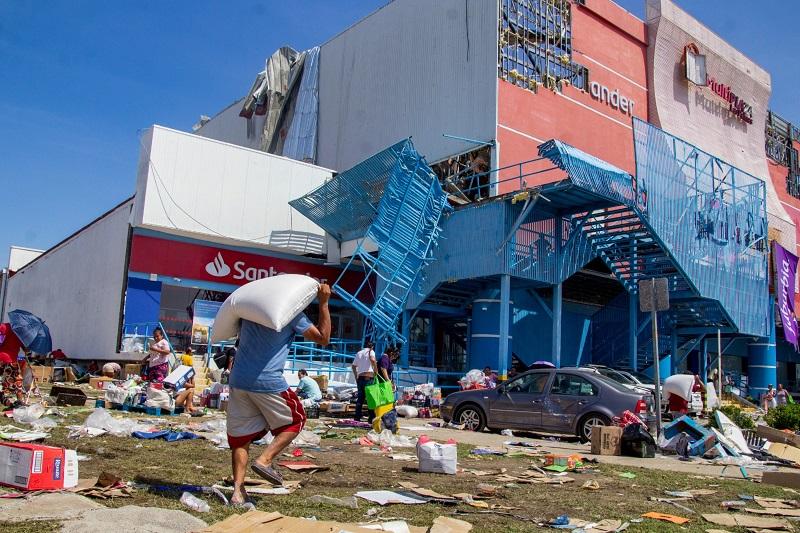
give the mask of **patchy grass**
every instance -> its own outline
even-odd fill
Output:
[[[409,506],[394,505],[380,509],[379,516],[401,518],[416,526],[429,526],[438,515],[454,515],[473,523],[476,531],[509,532],[539,530],[537,525],[561,514],[586,520],[610,518],[629,520],[651,510],[690,518],[691,522],[683,526],[649,520],[629,527],[631,532],[703,531],[714,526],[702,520],[699,513],[722,512],[719,503],[746,494],[784,498],[794,497],[781,488],[740,480],[695,477],[682,473],[598,464],[592,471],[568,474],[576,481],[562,485],[505,485],[489,503],[520,508],[507,512],[517,516],[497,514],[480,514],[480,510],[461,503],[454,505],[429,504]],[[70,447],[91,459],[80,463],[81,478],[107,471],[120,475],[126,480],[158,486],[158,490],[138,490],[133,498],[120,498],[102,503],[112,507],[132,504],[186,510],[178,500],[181,493],[180,485],[212,485],[230,474],[230,453],[204,440],[167,442],[105,436],[92,439],[68,440],[65,425],[82,422],[88,412],[69,409],[66,422],[53,431],[46,444]],[[398,488],[398,481],[409,481],[445,494],[464,492],[475,494],[478,483],[500,484],[491,476],[480,477],[470,474],[451,476],[417,473],[414,462],[393,461],[379,453],[366,453],[362,447],[350,443],[351,439],[362,436],[365,431],[335,430],[322,440],[323,451],[307,450],[319,464],[330,467],[329,471],[307,476],[285,471],[285,478],[303,481],[301,489],[288,496],[253,496],[258,509],[321,519],[355,522],[366,520],[365,513],[373,504],[359,500],[359,509],[314,504],[307,499],[317,493],[337,497],[350,496],[357,491]],[[484,456],[476,459],[468,454],[474,446],[461,444],[459,448],[460,467],[490,470],[506,468],[511,475],[521,472],[532,464],[532,458]],[[669,504],[649,501],[648,497],[666,497],[664,490],[684,490],[696,488],[713,489],[715,494],[680,503],[698,512],[692,515]],[[16,533],[38,533],[57,529],[57,522],[27,522],[22,524],[0,523],[0,530]],[[211,505],[211,513],[196,515],[211,524],[233,513],[211,495],[201,495]],[[600,491],[587,491],[580,486],[590,478],[600,483]],[[626,470],[637,474],[635,479],[623,479],[619,474]],[[185,416],[167,419],[184,425],[190,421]],[[394,451],[413,453],[409,448]]]

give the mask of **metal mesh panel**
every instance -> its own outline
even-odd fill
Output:
[[[500,78],[521,87],[534,91],[541,85],[553,90],[560,90],[564,84],[571,84],[583,90],[588,90],[588,69],[572,61],[571,7],[569,0],[502,0],[499,32],[500,38],[499,44],[498,73]]]
[[[376,154],[337,176],[311,192],[288,203],[316,224],[341,241],[363,237],[376,216],[379,202],[383,196],[385,185],[398,160],[399,155],[410,141],[404,140]]]
[[[742,333],[764,336],[768,334],[767,222],[765,185],[762,181],[643,121],[634,119],[634,133],[637,175],[641,204],[638,209],[657,236],[662,246],[668,251],[702,296],[719,301]]]
[[[411,292],[419,290],[422,268],[433,260],[433,250],[440,235],[441,216],[451,210],[437,177],[408,139],[395,156],[395,163],[385,184],[385,191],[377,209],[377,215],[367,231],[367,237],[380,248],[376,256],[364,250],[362,241],[341,276],[340,281],[351,268],[354,260],[362,261],[366,274],[365,280],[375,279],[378,284],[374,295],[371,283],[363,283],[353,294],[342,288],[338,280],[333,289],[367,318],[369,335],[376,340],[388,338],[400,342],[406,341],[397,331],[397,323]]]

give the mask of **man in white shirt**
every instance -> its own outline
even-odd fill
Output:
[[[358,390],[354,419],[360,421],[362,417],[363,406],[365,402],[365,387],[372,382],[377,371],[377,364],[374,349],[374,344],[370,341],[366,341],[363,349],[357,352],[352,365],[352,369],[355,376]],[[371,423],[374,417],[374,412],[368,409],[368,421]]]

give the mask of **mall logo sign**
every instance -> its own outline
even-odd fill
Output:
[[[221,252],[218,252],[215,258],[210,262],[205,265],[205,269],[208,274],[215,277],[222,278],[226,277],[233,272],[232,280],[240,280],[253,281],[264,278],[271,277],[283,274],[271,266],[268,268],[247,267],[245,262],[240,260],[233,263],[233,270],[225,262]],[[327,279],[314,277],[309,273],[304,274],[315,279],[321,283],[327,283]]]
[[[684,50],[685,75],[686,79],[698,86],[706,87],[729,104],[728,111],[744,123],[753,124],[753,107],[742,99],[731,90],[731,87],[718,81],[714,78],[708,75],[706,65],[706,55],[700,54],[698,46],[694,43],[689,43]]]
[[[212,276],[217,277],[224,277],[230,274],[231,270],[229,266],[225,263],[220,251],[219,251],[213,261],[209,262],[205,267],[206,272]]]

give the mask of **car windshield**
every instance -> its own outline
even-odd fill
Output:
[[[632,376],[640,383],[649,385],[653,385],[655,384],[654,380],[650,377],[640,372],[632,372],[626,371],[626,373]]]
[[[617,381],[599,373],[593,373],[592,377],[599,380],[604,384],[620,392],[630,393],[632,391],[627,388]]]
[[[624,374],[615,370],[608,368],[597,368],[598,372],[602,375],[615,381],[624,384],[633,385],[637,385],[637,382]]]

